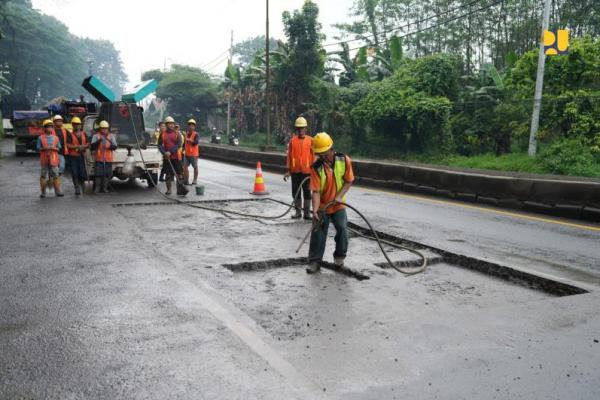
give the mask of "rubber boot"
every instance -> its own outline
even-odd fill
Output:
[[[308,267],[306,268],[306,272],[310,274],[312,274],[316,273],[320,271],[320,266],[318,262],[314,261],[312,262],[310,262]]]
[[[96,194],[100,193],[101,188],[102,184],[102,178],[96,177],[94,180],[94,194]]]
[[[54,191],[55,189],[55,195],[58,197],[63,197],[64,195],[61,190],[61,181],[59,177],[55,177],[53,181]]]
[[[45,178],[40,178],[40,184],[41,192],[40,196],[41,198],[45,198],[46,196],[46,191],[47,183]]]
[[[166,195],[171,195],[172,184],[172,180],[166,180],[166,186],[167,190],[165,194]]]
[[[108,193],[110,192],[109,185],[110,180],[108,178],[104,178],[102,183],[103,185],[102,190],[104,193]]]
[[[340,269],[344,267],[344,258],[338,257],[334,257],[334,264],[336,269]]]
[[[304,203],[303,214],[304,212],[303,219],[306,220],[312,220],[311,210],[311,201],[310,199],[306,199],[305,198]]]
[[[78,178],[74,177],[72,177],[72,179],[75,191],[75,195],[77,195],[77,196],[81,194],[80,183]]]
[[[301,206],[302,208],[302,200],[300,199],[295,199],[294,203],[295,213],[295,214],[290,217],[293,219],[298,219],[302,217]]]

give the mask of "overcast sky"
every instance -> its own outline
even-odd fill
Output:
[[[73,34],[96,39],[107,39],[113,42],[120,52],[130,83],[138,82],[143,71],[155,68],[163,68],[164,63],[179,63],[204,66],[229,49],[230,31],[234,29],[234,42],[265,33],[265,0],[222,0],[212,1],[190,0],[103,0],[99,1],[77,0],[32,0],[33,6],[42,12],[53,16],[65,23]],[[331,24],[348,21],[348,16],[353,0],[315,0],[320,9],[320,21],[327,37],[331,42],[336,31]],[[300,8],[305,0],[270,0],[271,37],[283,38],[281,12]],[[207,65],[206,69],[213,73],[221,73],[226,65],[224,61]]]

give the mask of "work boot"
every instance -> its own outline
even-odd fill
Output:
[[[344,258],[340,257],[334,257],[334,264],[336,268],[336,269],[340,269],[344,267]]]
[[[306,272],[309,274],[314,274],[320,271],[320,266],[318,262],[316,261],[312,261],[314,262],[310,262],[308,267],[306,268]]]
[[[100,178],[96,177],[94,180],[94,194],[96,194],[100,193],[102,184],[102,178]]]
[[[63,197],[64,195],[61,190],[61,182],[59,177],[55,177],[53,181],[54,191],[55,189],[55,195],[58,197]]]
[[[104,193],[108,193],[112,190],[109,189],[109,184],[110,180],[108,178],[104,178],[103,181],[103,185],[102,190]]]
[[[75,195],[79,195],[81,194],[80,187],[80,183],[78,178],[73,177],[72,179],[75,190]]]
[[[45,179],[44,178],[40,178],[40,184],[41,192],[40,196],[41,198],[45,198],[46,196],[46,191],[47,183]]]
[[[303,219],[306,220],[312,220],[312,216],[311,209],[310,211],[311,205],[310,200],[306,200],[305,198],[304,203],[304,207],[303,211],[304,213]]]
[[[170,195],[172,194],[171,190],[172,186],[172,182],[171,180],[167,180],[166,182],[166,186],[167,190],[165,193],[165,195]]]
[[[295,199],[295,206],[294,204],[295,210],[295,214],[290,218],[294,219],[298,219],[302,217],[301,208],[302,204],[302,200],[300,199]]]

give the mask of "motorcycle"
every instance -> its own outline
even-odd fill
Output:
[[[218,132],[214,131],[211,136],[211,143],[218,144],[220,144],[222,139],[221,134],[222,133]]]
[[[238,137],[234,135],[230,135],[229,138],[229,145],[234,146],[239,146],[239,141]]]

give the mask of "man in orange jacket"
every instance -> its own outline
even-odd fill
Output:
[[[193,119],[189,119],[187,123],[188,125],[188,129],[185,138],[185,143],[184,174],[185,185],[189,185],[189,167],[192,166],[194,170],[194,175],[192,185],[197,185],[198,171],[199,143],[199,135],[196,129],[196,121]]]
[[[56,197],[63,197],[60,181],[59,172],[59,166],[60,164],[59,155],[62,151],[61,143],[58,137],[54,133],[54,128],[52,120],[45,120],[43,123],[44,133],[38,137],[37,144],[37,148],[40,152],[41,173],[40,178],[40,182],[41,192],[40,197],[45,199],[46,195],[47,179],[53,183]]]
[[[310,208],[311,202],[311,193],[309,184],[309,180],[311,172],[311,167],[314,161],[314,154],[312,148],[312,138],[307,135],[307,122],[305,118],[300,117],[295,120],[296,133],[289,142],[287,154],[287,170],[284,176],[286,182],[291,175],[292,181],[292,193],[294,197],[302,186],[302,196],[304,199],[304,206],[302,207],[302,197],[295,198],[295,214],[291,217],[298,220],[302,215],[302,208],[304,212],[304,220],[312,220]]]

